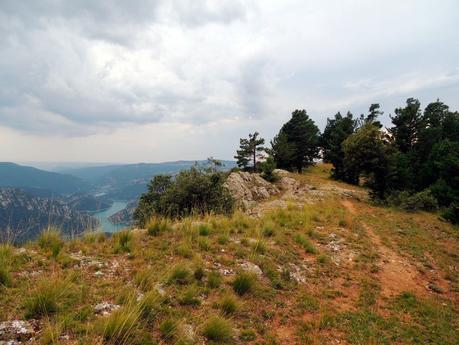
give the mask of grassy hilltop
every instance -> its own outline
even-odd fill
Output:
[[[23,341],[33,344],[198,344],[204,343],[241,344],[457,344],[459,337],[459,229],[430,213],[409,213],[394,209],[374,206],[367,201],[365,189],[331,180],[328,165],[317,165],[301,175],[290,174],[299,184],[311,186],[308,191],[293,193],[286,191],[260,204],[257,213],[251,216],[238,212],[231,217],[213,216],[198,219],[188,218],[177,222],[152,220],[146,228],[120,232],[109,238],[97,233],[88,233],[79,239],[63,241],[53,229],[43,233],[38,241],[17,249],[3,244],[0,251],[0,320],[28,320],[29,334]],[[0,343],[4,340],[0,329]]]

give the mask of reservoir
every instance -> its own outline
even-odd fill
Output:
[[[120,230],[128,226],[121,224],[113,224],[108,218],[112,215],[126,207],[127,203],[126,201],[114,201],[111,207],[105,210],[92,214],[95,218],[99,219],[101,228],[103,232],[108,232],[112,233]]]

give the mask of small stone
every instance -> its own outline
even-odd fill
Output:
[[[245,271],[256,274],[257,276],[261,276],[263,273],[259,266],[250,262],[245,262],[241,264],[240,263],[240,267],[244,269]]]
[[[14,320],[10,321],[0,322],[0,340],[11,341],[25,341],[29,339],[33,336],[34,332],[33,328],[29,322],[21,320]]]
[[[120,305],[114,304],[107,302],[103,302],[98,304],[94,307],[96,314],[107,315],[120,308]]]

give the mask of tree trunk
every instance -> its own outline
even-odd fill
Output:
[[[253,172],[256,172],[256,146],[253,151]]]

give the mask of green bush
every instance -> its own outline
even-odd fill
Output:
[[[459,203],[452,203],[449,207],[442,212],[442,217],[447,220],[454,224],[459,224]]]
[[[222,317],[214,316],[207,322],[205,326],[203,331],[203,335],[209,340],[222,343],[226,343],[230,342],[233,334],[233,330],[230,322],[223,318]]]
[[[266,180],[270,182],[274,182],[278,180],[279,180],[279,176],[273,172],[276,168],[276,164],[274,159],[270,156],[263,162],[259,164],[259,165],[261,169],[261,176]]]
[[[192,169],[181,171],[173,181],[172,176],[162,175],[158,175],[153,178],[148,187],[148,192],[143,194],[140,198],[138,206],[134,214],[134,218],[139,226],[144,226],[153,215],[174,218],[180,218],[191,215],[203,215],[211,213],[218,214],[229,214],[233,212],[234,206],[234,201],[227,190],[223,185],[227,175],[218,171],[214,168],[203,168],[195,165]]]
[[[232,285],[234,290],[237,294],[241,296],[251,291],[253,288],[255,284],[255,279],[254,275],[246,272],[240,272],[233,281]]]
[[[129,253],[133,251],[133,243],[134,241],[132,232],[129,230],[124,230],[118,232],[113,235],[114,247],[115,254],[116,253]]]
[[[43,249],[51,252],[52,258],[57,258],[64,244],[63,240],[62,240],[60,231],[57,228],[49,227],[42,232],[41,232],[39,236],[37,241],[39,246]]]
[[[407,191],[402,191],[394,192],[387,198],[387,202],[389,205],[398,207],[406,211],[411,211],[411,212],[420,210],[431,211],[438,209],[438,202],[429,189],[413,194]]]

